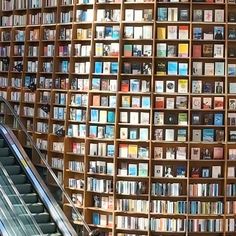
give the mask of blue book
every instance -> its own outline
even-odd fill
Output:
[[[92,90],[100,90],[100,78],[93,78],[92,81]]]
[[[97,62],[99,61],[95,62],[95,73],[102,73],[103,72],[102,67],[103,69],[103,62]]]
[[[91,125],[89,128],[89,137],[93,138],[97,137],[97,126]]]
[[[206,142],[214,142],[214,129],[203,129],[203,141]]]
[[[112,38],[113,30],[112,26],[106,26],[105,29],[105,38],[107,39],[111,39]]]
[[[113,26],[112,31],[112,39],[119,39],[120,37],[120,30],[119,26]]]
[[[113,111],[108,111],[107,118],[107,122],[110,123],[114,123],[115,121],[115,112]]]
[[[106,125],[105,130],[105,138],[114,138],[114,126],[112,125]]]
[[[78,121],[82,121],[82,110],[78,109],[77,108],[76,113],[75,120]]]
[[[128,175],[133,176],[137,176],[137,164],[129,164],[128,167]]]
[[[98,110],[96,109],[91,109],[90,114],[90,118],[92,122],[98,122]]]
[[[158,12],[158,21],[167,21],[168,17],[167,19],[167,8],[165,7],[159,7],[158,10],[157,14]]]
[[[118,62],[111,62],[111,74],[117,74],[118,72]]]
[[[108,144],[107,147],[107,156],[113,157],[115,152],[115,148],[113,144]]]
[[[179,75],[188,75],[188,63],[179,63]]]
[[[194,27],[193,30],[193,39],[202,39],[202,28],[198,27]]]
[[[149,96],[146,96],[142,97],[142,108],[150,108],[150,97]]]
[[[221,126],[223,125],[223,114],[221,113],[216,113],[214,116],[214,125]]]
[[[31,83],[31,77],[27,75],[25,77],[25,87],[28,87]]]
[[[178,63],[175,61],[168,61],[168,75],[177,75],[178,73]]]
[[[100,225],[100,217],[99,213],[95,212],[93,212],[92,217],[92,221],[94,225]]]
[[[75,98],[75,103],[76,105],[80,105],[81,107],[82,103],[82,98],[81,94],[77,94]]]

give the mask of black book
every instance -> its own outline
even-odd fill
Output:
[[[211,113],[206,113],[208,114],[204,114],[203,123],[205,125],[213,125],[213,114]]]
[[[202,124],[202,118],[200,113],[193,113],[192,116],[192,125],[198,125]]]
[[[189,21],[189,13],[188,9],[180,9],[179,16],[179,21]]]
[[[178,124],[177,116],[176,113],[166,113],[164,116],[164,120],[165,124]]]
[[[203,86],[203,93],[212,93],[213,87],[211,83],[207,82],[205,82]]]

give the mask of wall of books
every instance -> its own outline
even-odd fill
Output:
[[[60,0],[0,0],[0,94],[8,99],[21,118],[31,135],[91,228],[99,226],[104,236],[165,235],[235,235],[236,193],[236,34],[236,5],[235,0]],[[62,200],[63,208],[68,217],[79,227],[80,223],[72,213],[71,206]],[[34,164],[40,168],[45,168],[38,159],[33,157]],[[27,140],[21,139],[24,148],[30,148]],[[47,178],[49,187],[51,180]]]

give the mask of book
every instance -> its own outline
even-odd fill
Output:
[[[158,7],[157,10],[157,17],[158,21],[167,21],[168,17],[168,12],[166,7]]]
[[[200,22],[203,20],[203,11],[200,9],[194,9],[193,12],[193,21]]]
[[[202,140],[205,142],[214,142],[214,129],[206,128],[204,128],[203,131],[203,135]]]
[[[168,61],[168,66],[167,71],[168,75],[177,75],[178,73],[178,62],[176,61]]]
[[[167,28],[167,39],[177,39],[177,36],[178,30],[177,26],[173,25],[168,25]]]
[[[181,40],[185,40],[189,39],[189,27],[186,25],[180,25],[178,28],[178,38]]]
[[[175,81],[166,81],[166,93],[174,93],[175,91]]]
[[[192,97],[192,109],[200,110],[202,106],[201,101],[202,100],[201,97]]]
[[[195,44],[191,47],[193,47],[192,52],[192,57],[197,58],[202,57],[202,45],[200,44]]]
[[[193,39],[197,39],[196,40],[198,39],[202,39],[202,28],[200,27],[193,27]]]

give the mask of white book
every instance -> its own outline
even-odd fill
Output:
[[[125,21],[133,21],[134,19],[134,10],[132,9],[125,9]]]
[[[174,129],[165,129],[165,141],[174,141],[174,136],[175,134]]]
[[[178,8],[174,7],[169,7],[168,10],[168,21],[178,21]]]
[[[154,177],[163,177],[163,166],[161,165],[155,165],[154,168]]]

